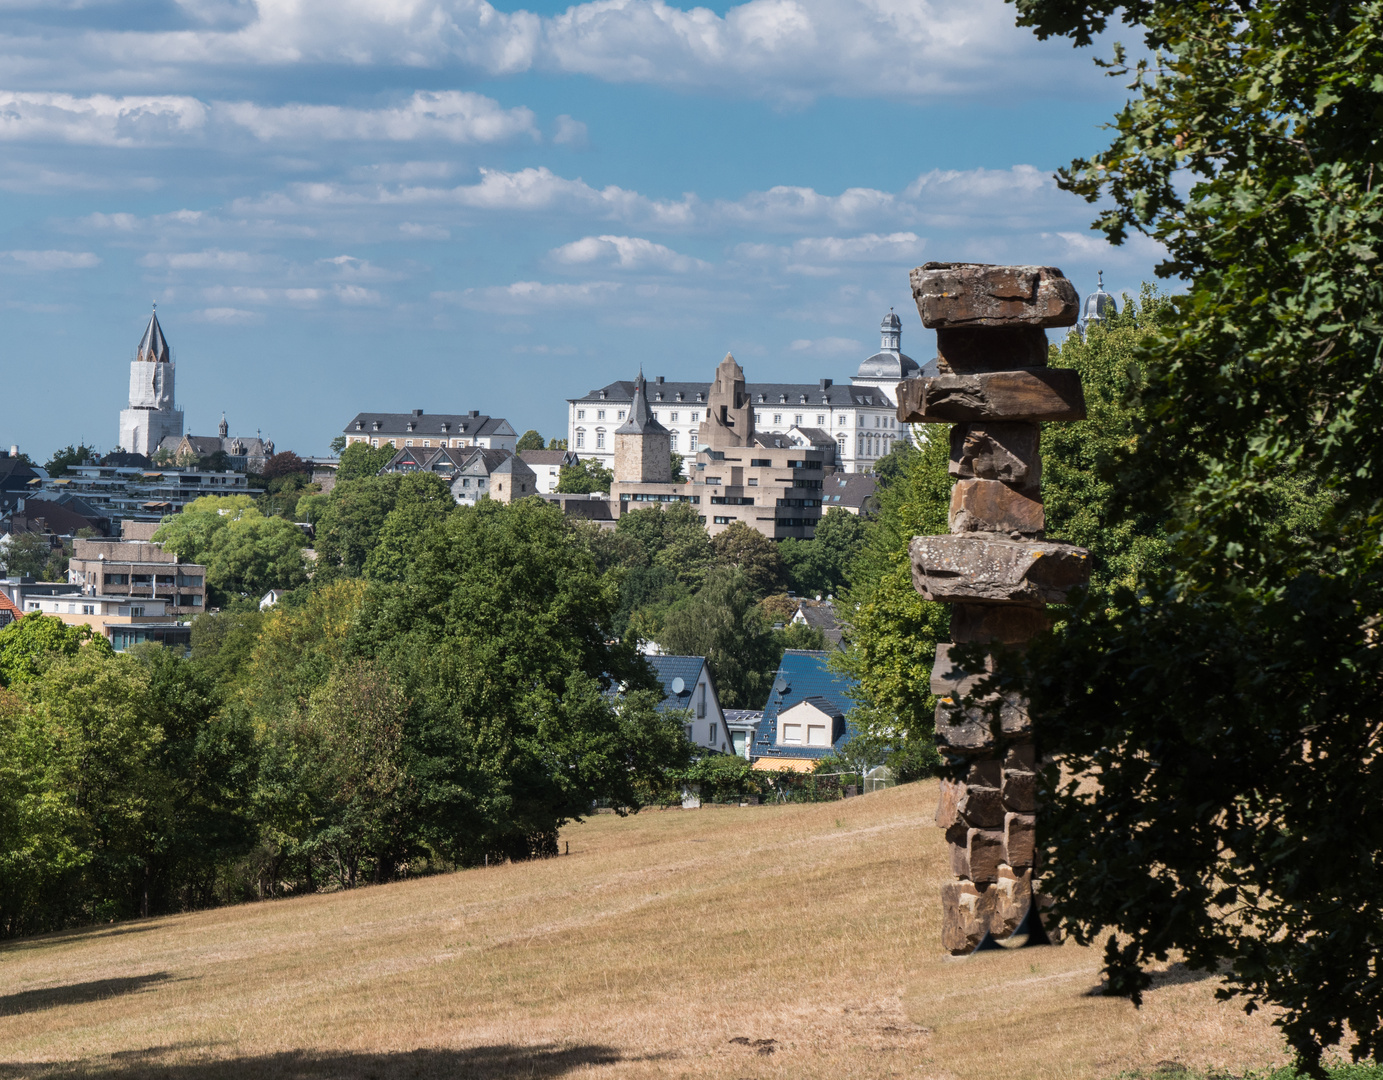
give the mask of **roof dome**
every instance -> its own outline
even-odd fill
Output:
[[[1082,323],[1100,322],[1110,315],[1117,314],[1117,305],[1113,297],[1103,290],[1103,276],[1100,270],[1096,291],[1087,297],[1083,307],[1082,318]]]
[[[901,321],[891,308],[881,322],[881,342],[880,351],[864,360],[856,375],[855,379],[878,379],[896,382],[913,376],[920,370],[918,364],[900,351],[901,335]]]

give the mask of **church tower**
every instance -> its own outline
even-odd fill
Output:
[[[614,480],[618,483],[671,483],[671,433],[653,417],[648,404],[644,377],[641,370],[636,382],[628,421],[614,431]]]
[[[129,407],[121,412],[119,444],[125,451],[152,457],[166,437],[181,439],[183,432],[183,413],[176,408],[174,393],[175,367],[170,350],[154,309],[131,365]]]
[[[717,450],[752,445],[754,433],[753,410],[746,391],[743,370],[729,353],[717,368],[714,381],[710,391],[706,420],[701,426],[699,440],[702,446]]]

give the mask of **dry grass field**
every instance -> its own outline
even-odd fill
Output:
[[[273,1078],[801,1078],[805,1077],[1108,1078],[1174,1061],[1192,1068],[1247,1069],[1287,1058],[1267,1020],[1213,1000],[1214,983],[1172,967],[1141,1008],[1088,993],[1098,981],[1096,953],[1070,945],[952,959],[939,953],[937,895],[943,872],[943,838],[930,822],[937,787],[926,782],[834,804],[648,812],[626,819],[604,814],[564,830],[570,856],[364,889],[111,926],[0,944],[0,1078],[63,1076],[189,1080],[249,1076]]]

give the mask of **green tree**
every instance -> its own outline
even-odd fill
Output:
[[[199,613],[191,622],[191,651],[190,662],[226,693],[237,683],[245,672],[251,655],[257,643],[265,615],[256,608],[245,610]]]
[[[1031,650],[1033,708],[1045,738],[1077,775],[1099,772],[1099,785],[1052,787],[1047,814],[1048,884],[1076,938],[1086,942],[1110,928],[1104,957],[1110,986],[1136,998],[1148,981],[1144,966],[1178,948],[1194,968],[1228,967],[1227,990],[1253,1007],[1269,1003],[1303,1067],[1320,1076],[1320,1054],[1350,1032],[1356,1059],[1383,1052],[1383,984],[1375,967],[1383,936],[1374,908],[1383,873],[1378,857],[1383,795],[1374,780],[1383,660],[1375,640],[1383,615],[1379,446],[1383,289],[1383,195],[1376,172],[1383,157],[1383,7],[1377,0],[1187,4],[1144,0],[1122,8],[1156,54],[1133,65],[1117,52],[1112,72],[1132,84],[1105,151],[1062,172],[1062,185],[1106,206],[1097,224],[1115,242],[1139,230],[1166,248],[1162,271],[1189,283],[1171,321],[1138,350],[1137,434],[1102,473],[1128,514],[1166,523],[1166,561],[1133,568],[1136,588],[1092,589],[1052,640]],[[1021,22],[1083,43],[1105,26],[1114,4],[1018,0]]]
[[[778,587],[784,569],[777,543],[741,522],[737,521],[710,540],[717,562],[743,571],[757,597],[762,598]]]
[[[829,509],[822,517],[811,540],[789,538],[778,544],[786,576],[795,592],[803,596],[840,594],[846,587],[851,564],[863,547],[869,532],[869,523],[864,519],[838,507]]]
[[[488,854],[515,857],[556,852],[556,831],[563,822],[584,815],[597,797],[630,809],[686,759],[681,727],[658,714],[652,674],[630,643],[612,643],[610,627],[616,604],[614,585],[599,574],[589,553],[572,539],[560,509],[533,499],[508,506],[491,501],[457,511],[428,533],[404,583],[373,586],[352,636],[357,649],[386,666],[411,702],[409,749],[422,813],[417,839],[448,859],[471,864]],[[616,698],[608,692],[619,683],[626,691]]]
[[[679,583],[693,590],[698,588],[707,570],[715,561],[715,553],[706,529],[696,508],[685,501],[628,512],[620,516],[616,526],[617,536],[636,541],[643,555],[633,557],[638,564],[662,567],[672,571]]]
[[[112,650],[105,638],[94,634],[89,626],[69,626],[56,617],[34,613],[12,622],[0,630],[0,685],[14,687],[37,678],[52,661],[59,657],[75,657],[84,647],[108,655]]]
[[[442,523],[457,507],[447,481],[432,472],[420,472],[404,475],[399,482],[394,506],[381,526],[374,546],[363,567],[364,576],[377,580],[398,582],[406,579],[408,567],[416,555],[429,529]]]
[[[686,481],[684,470],[684,459],[682,455],[674,451],[670,455],[671,482],[676,483],[682,483]]]
[[[715,567],[707,573],[705,583],[695,595],[670,608],[656,641],[668,654],[706,656],[723,705],[739,708],[755,708],[763,706],[781,652],[775,654],[773,633],[759,609],[754,589],[744,571],[729,567]]]
[[[545,444],[541,435],[535,429],[528,429],[518,439],[516,445],[516,452],[521,453],[527,450],[541,450],[545,448]]]
[[[547,449],[552,450],[562,450],[564,451],[568,449],[568,440],[564,438],[561,439],[553,438],[548,441]]]
[[[10,534],[4,547],[0,551],[3,555],[5,574],[43,579],[48,564],[53,554],[52,539],[48,533],[27,532]]]
[[[391,441],[375,449],[363,442],[354,442],[341,451],[336,477],[338,484],[347,481],[376,476],[392,459],[397,451]]]
[[[293,588],[307,580],[303,551],[307,539],[295,525],[279,517],[264,517],[249,495],[228,496],[204,496],[190,502],[181,513],[164,519],[153,537],[169,551],[188,561],[206,565],[209,596],[218,604],[237,598],[256,599],[271,588]]]
[[[597,458],[580,459],[575,465],[563,465],[560,470],[557,491],[561,493],[584,494],[600,492],[608,493],[613,479],[613,472],[601,466]]]
[[[51,477],[56,478],[67,474],[71,467],[84,464],[89,460],[99,456],[94,448],[81,444],[74,446],[70,444],[65,447],[56,451],[43,467]]]
[[[330,441],[329,448],[332,454],[336,455],[340,455],[346,447],[346,435],[337,435]]]
[[[316,536],[317,576],[326,579],[335,574],[358,576],[364,572],[365,564],[377,544],[380,532],[397,501],[402,474],[372,475],[352,480],[338,481],[331,494],[311,503]]]

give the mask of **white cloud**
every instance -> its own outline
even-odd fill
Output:
[[[224,325],[242,325],[260,322],[263,318],[263,314],[247,310],[231,307],[212,307],[193,312],[193,318],[207,322]]]
[[[145,85],[154,74],[203,73],[206,69],[305,65],[453,69],[497,77],[531,70],[586,75],[616,83],[643,83],[796,101],[832,94],[914,99],[964,95],[998,97],[1050,87],[1052,96],[1067,96],[1087,90],[1094,71],[1070,78],[1063,49],[1039,44],[1029,30],[1015,27],[1013,9],[999,0],[973,0],[964,4],[925,0],[748,0],[719,15],[704,7],[678,8],[660,0],[589,0],[548,18],[523,10],[503,12],[484,0],[263,0],[253,5],[227,0],[181,0],[205,25],[196,30],[113,31],[80,25],[41,37],[10,37],[6,54],[24,61],[15,69],[34,77],[78,70],[101,78],[100,85]]]
[[[458,304],[471,309],[504,314],[524,314],[556,308],[587,307],[609,302],[621,292],[623,287],[619,282],[599,281],[576,284],[550,284],[533,281],[521,281],[505,286],[469,289],[458,292],[438,292],[433,294],[433,299],[444,303]]]
[[[798,339],[791,342],[790,347],[791,351],[813,356],[829,357],[852,356],[863,356],[867,351],[864,345],[856,339],[840,337],[827,337],[818,339]]]
[[[549,257],[559,264],[570,266],[596,265],[634,270],[660,270],[683,273],[695,270],[709,269],[710,265],[702,260],[681,254],[661,244],[637,237],[602,235],[586,237],[561,246],[549,252]]]
[[[568,145],[579,149],[585,147],[588,142],[588,132],[587,125],[583,122],[575,120],[570,116],[563,114],[556,118],[557,131],[553,137],[553,142],[560,145]]]
[[[198,252],[174,253],[149,253],[138,260],[139,265],[151,268],[163,267],[172,270],[248,271],[257,267],[263,260],[245,251],[225,251],[218,249],[209,249]]]
[[[101,261],[99,257],[93,253],[56,250],[11,250],[0,252],[0,256],[22,265],[31,270],[40,271],[79,269],[95,268]]]
[[[398,226],[399,233],[410,239],[439,240],[443,241],[451,238],[450,230],[439,225],[404,222]]]
[[[117,97],[102,94],[80,97],[69,94],[0,92],[0,139],[15,141],[54,141],[77,144],[127,147],[167,142],[200,134],[205,126],[209,110],[196,98],[175,96]]]
[[[217,115],[263,141],[302,140],[444,141],[455,143],[497,143],[523,136],[538,140],[533,111],[522,107],[505,109],[492,99],[472,92],[451,91],[433,92],[417,91],[406,103],[390,108],[368,110],[326,105],[294,104],[268,107],[246,102],[216,104]]]

